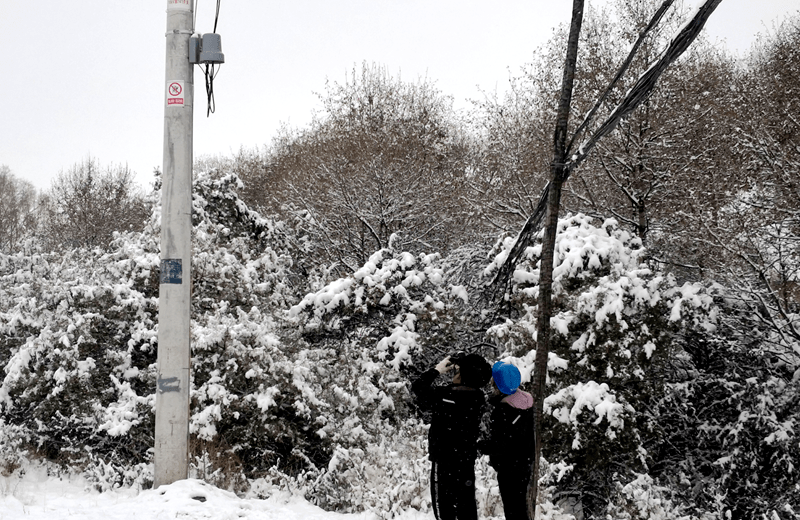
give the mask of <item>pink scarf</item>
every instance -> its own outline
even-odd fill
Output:
[[[501,401],[511,405],[512,407],[523,410],[526,409],[531,408],[533,404],[533,400],[532,396],[528,393],[522,390],[518,390],[514,393],[506,397]]]

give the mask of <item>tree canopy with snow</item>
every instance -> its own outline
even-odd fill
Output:
[[[520,76],[506,99],[487,98],[468,114],[459,114],[430,82],[404,82],[366,63],[342,84],[329,83],[323,110],[307,129],[288,129],[272,147],[197,163],[193,191],[190,476],[247,497],[295,494],[326,510],[391,518],[431,511],[426,440],[429,417],[411,400],[410,383],[452,351],[470,349],[520,368],[523,390],[534,384],[542,283],[543,233],[534,231],[517,251],[518,231],[535,211],[551,159],[555,57],[563,53],[564,40],[557,34]],[[543,518],[698,519],[799,518],[798,467],[800,463],[800,311],[798,239],[798,103],[800,26],[794,17],[758,44],[744,66],[703,42],[673,68],[659,91],[619,126],[570,179],[555,235],[552,264],[552,309],[543,410],[540,504]],[[42,204],[4,168],[1,180],[16,190],[0,193],[3,219],[0,267],[0,473],[18,477],[35,462],[54,474],[78,473],[96,490],[152,486],[159,274],[160,188],[126,200],[128,220],[97,213],[85,230],[67,205],[58,211],[54,191]],[[582,109],[609,80],[608,62],[624,58],[620,41],[634,41],[656,4],[643,0],[588,13],[575,94]],[[503,517],[494,471],[482,456],[476,463],[476,490],[482,518]],[[73,204],[83,189],[113,210],[113,191],[87,181],[61,191]],[[511,255],[517,255],[506,285],[490,286]],[[95,167],[91,161],[75,166],[75,179]],[[625,98],[621,87],[608,94],[615,103]],[[669,24],[681,28],[681,12]],[[669,40],[660,33],[650,44]]]

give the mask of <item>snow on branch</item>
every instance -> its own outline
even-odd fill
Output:
[[[659,59],[647,69],[605,121],[579,148],[562,167],[563,179],[565,183],[571,173],[583,161],[602,138],[616,128],[619,122],[626,117],[650,96],[663,72],[682,55],[699,34],[710,16],[722,0],[706,0],[672,40],[669,46]],[[497,288],[507,286],[511,274],[538,231],[545,213],[550,181],[543,189],[535,211],[530,215],[516,239],[516,243],[509,253],[505,263],[499,270],[489,285],[494,288],[493,296],[498,294]],[[640,34],[628,58],[616,76],[570,140],[570,147],[589,123],[597,109],[627,69],[643,39],[657,25],[667,8],[672,4],[672,0],[665,0],[645,30]],[[568,157],[571,152],[568,147]]]

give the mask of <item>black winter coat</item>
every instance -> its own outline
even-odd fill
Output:
[[[500,395],[490,398],[490,404],[492,405],[490,435],[488,440],[482,447],[482,451],[490,456],[490,465],[498,471],[511,470],[527,471],[531,464],[533,458],[534,444],[534,419],[533,408],[521,409],[501,401],[506,395]]]
[[[481,420],[487,401],[482,390],[467,386],[451,384],[439,387],[432,386],[439,374],[437,370],[431,369],[421,375],[412,385],[412,390],[416,396],[419,406],[432,412],[429,434],[429,460],[434,461],[474,461],[477,456],[477,445]]]

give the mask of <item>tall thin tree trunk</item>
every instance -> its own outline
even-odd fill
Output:
[[[646,204],[644,201],[640,201],[636,206],[637,216],[638,219],[637,224],[638,237],[640,238],[643,244],[647,244],[647,233],[649,228],[647,215]]]
[[[534,399],[535,427],[534,458],[531,477],[528,488],[528,517],[535,520],[541,450],[541,438],[546,376],[550,342],[550,320],[552,313],[552,284],[554,253],[562,186],[568,175],[566,154],[568,125],[584,5],[584,0],[573,0],[572,18],[568,42],[554,137],[554,152],[551,170],[550,188],[548,194],[540,268],[537,332],[533,395]]]

